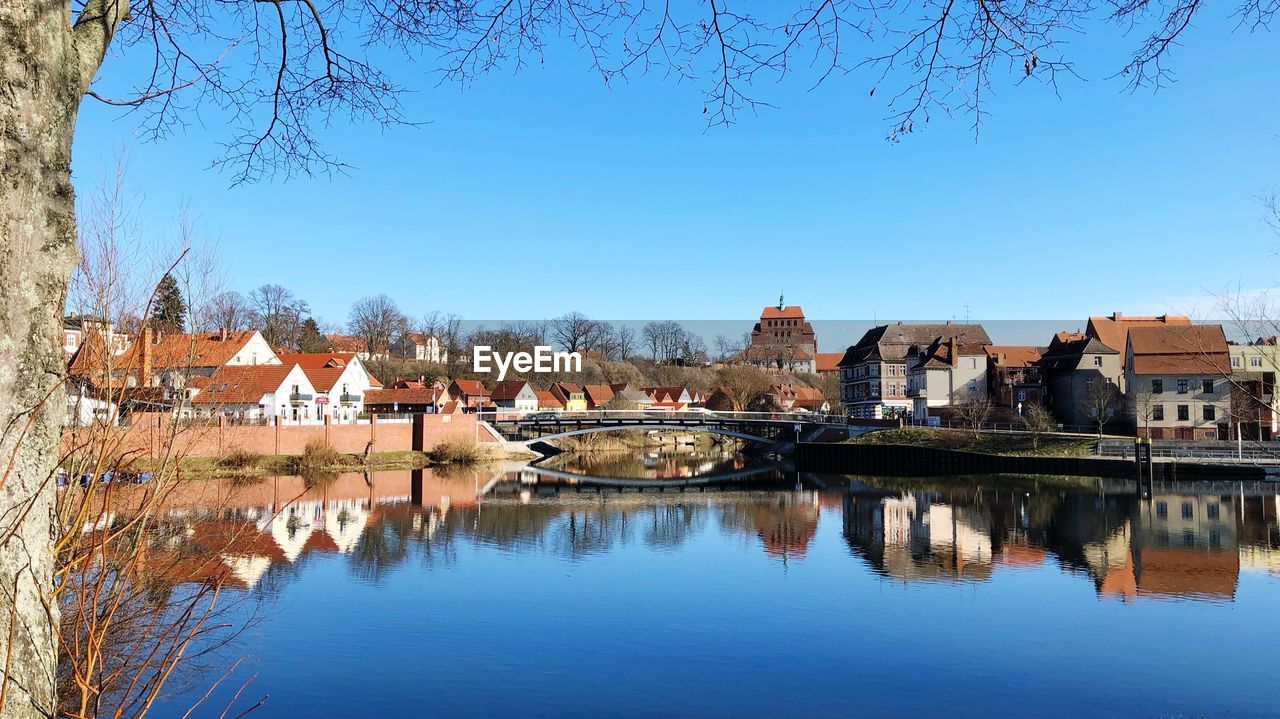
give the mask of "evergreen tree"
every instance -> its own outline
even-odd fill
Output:
[[[160,330],[170,332],[185,332],[187,307],[176,279],[170,274],[166,273],[161,279],[157,287],[152,314],[152,326]]]
[[[320,353],[329,351],[328,340],[321,332],[317,323],[313,318],[309,317],[302,322],[299,333],[298,350],[304,353]]]

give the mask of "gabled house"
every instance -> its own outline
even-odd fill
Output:
[[[513,410],[519,413],[528,413],[537,411],[539,407],[538,396],[529,383],[523,380],[504,380],[496,383],[491,395],[492,402],[499,408]]]
[[[559,412],[564,410],[564,403],[552,392],[548,390],[535,390],[535,394],[538,399],[538,411],[546,411]]]
[[[839,363],[841,405],[849,416],[860,418],[878,418],[908,415],[914,410],[914,398],[907,397],[908,381],[907,353],[913,348],[920,351],[939,339],[945,342],[953,339],[964,346],[980,346],[992,344],[981,324],[908,324],[898,322],[872,328],[865,333],[858,343],[848,348]]]
[[[1016,410],[1034,404],[1045,405],[1045,388],[1039,364],[1043,352],[1042,348],[1031,346],[993,345],[986,347],[988,393],[994,406],[1011,408]]]
[[[112,356],[118,356],[127,350],[132,340],[130,334],[115,331],[113,323],[105,319],[88,315],[78,315],[73,312],[64,317],[64,350],[68,358],[74,355],[89,335],[95,334],[104,340],[104,345],[110,352]]]
[[[948,407],[986,399],[988,389],[986,344],[963,344],[953,336],[949,338],[937,337],[924,348],[913,348],[907,353],[908,377],[906,393],[913,401],[912,412],[915,420],[928,419],[930,408]]]
[[[844,353],[840,352],[819,352],[814,355],[815,364],[814,373],[821,375],[836,375],[839,371],[839,362],[843,359]]]
[[[448,354],[441,340],[436,335],[428,333],[410,332],[401,336],[392,346],[392,353],[400,357],[417,361],[439,364],[447,362]]]
[[[570,412],[581,412],[587,409],[585,394],[579,385],[569,382],[556,382],[550,386],[550,393],[563,405],[563,411]]]
[[[1059,332],[1054,336],[1038,362],[1047,395],[1046,405],[1063,424],[1083,427],[1092,423],[1089,408],[1089,399],[1096,386],[1113,385],[1118,389],[1123,382],[1123,354],[1095,337],[1081,333]]]
[[[583,391],[587,409],[593,410],[598,409],[603,409],[612,399],[615,394],[614,390],[608,385],[591,384],[583,385]]]
[[[381,388],[381,383],[368,372],[360,358],[354,353],[296,353],[278,355],[283,363],[300,365],[317,393],[316,402],[321,418],[329,417],[331,422],[352,422],[365,412],[365,396],[370,389]]]
[[[356,336],[334,333],[325,335],[330,352],[345,353],[352,353],[358,356],[362,361],[377,361],[389,359],[390,355],[390,348],[384,347],[370,349],[365,339]]]
[[[1229,350],[1221,325],[1172,325],[1135,327],[1129,330],[1124,365],[1127,386],[1125,416],[1135,423],[1138,435],[1158,439],[1210,440],[1227,438],[1231,414],[1231,374]]]
[[[811,412],[825,412],[830,407],[820,389],[790,383],[773,384],[763,395],[764,402],[772,411],[789,412],[801,410]]]
[[[1129,316],[1115,311],[1112,315],[1103,317],[1097,316],[1089,317],[1084,335],[1095,338],[1123,355],[1127,346],[1128,332],[1134,328],[1145,327],[1171,327],[1175,326],[1186,327],[1191,325],[1190,319],[1185,316],[1167,314],[1156,316]],[[1121,392],[1126,392],[1125,377],[1123,373],[1118,378],[1117,386]]]
[[[295,363],[251,366],[224,366],[197,384],[201,385],[190,401],[198,416],[207,417],[223,416],[243,420],[262,420],[274,417],[286,422],[299,422],[319,419],[320,415],[315,402],[316,392],[302,368]]]
[[[429,383],[417,380],[398,380],[389,387],[382,389],[371,389],[367,391],[364,400],[365,411],[370,414],[391,414],[398,413],[419,414],[442,413],[443,405],[450,402],[446,386],[441,382]]]
[[[453,380],[448,387],[448,395],[451,400],[460,402],[465,409],[472,410],[492,406],[491,394],[485,387],[483,383],[477,380]]]
[[[687,405],[693,402],[693,397],[688,389],[678,386],[655,386],[642,388],[645,393],[649,395],[655,404],[662,403]]]
[[[163,386],[179,390],[185,387],[189,378],[199,376],[209,377],[223,367],[247,367],[282,364],[276,354],[258,331],[252,330],[233,332],[166,334],[144,327],[136,341],[116,361],[117,375],[123,375],[129,383],[138,386]]]

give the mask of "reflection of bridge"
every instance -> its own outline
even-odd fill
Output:
[[[830,429],[854,436],[882,427],[852,423],[842,416],[807,413],[610,411],[606,410],[560,414],[540,413],[512,420],[490,421],[496,430],[509,441],[527,444],[572,436],[619,431],[679,431],[702,432],[737,438],[751,442],[776,443],[812,440]]]

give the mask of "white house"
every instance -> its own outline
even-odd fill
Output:
[[[499,408],[512,409],[519,413],[529,413],[539,411],[539,397],[528,382],[520,380],[508,380],[497,382],[491,394],[491,399]]]
[[[285,364],[297,364],[303,369],[316,393],[316,404],[319,418],[329,417],[332,423],[346,423],[355,421],[365,410],[365,398],[368,390],[382,387],[381,383],[369,373],[359,356],[354,353],[301,353],[280,355],[281,359]]]
[[[928,418],[928,408],[956,405],[972,400],[981,400],[987,398],[987,356],[984,344],[961,344],[954,338],[937,337],[924,350],[908,351],[907,395],[913,402],[912,412],[916,419]]]
[[[259,420],[275,417],[282,421],[297,422],[319,419],[321,415],[315,402],[316,391],[302,368],[298,364],[251,366],[229,366],[219,369],[210,377],[199,382],[199,388],[192,398],[191,403],[198,416],[210,417],[221,416],[245,420]]]
[[[393,348],[396,354],[405,358],[437,364],[447,363],[447,353],[441,340],[435,334],[411,332],[403,335]]]

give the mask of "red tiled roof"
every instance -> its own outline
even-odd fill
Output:
[[[843,351],[833,353],[817,353],[815,356],[815,372],[834,372],[838,370],[838,364],[844,355]]]
[[[192,404],[252,404],[260,402],[263,396],[280,388],[295,365],[254,365],[252,366],[226,366],[219,369],[209,378],[208,386],[199,392],[192,400]]]
[[[1192,374],[1213,374],[1227,376],[1231,373],[1228,348],[1221,325],[1163,325],[1159,326],[1135,327],[1128,330],[1129,349],[1133,356],[1133,371],[1140,375]]]
[[[1138,327],[1187,326],[1191,325],[1189,317],[1174,315],[1148,316],[1128,316],[1116,312],[1111,317],[1089,317],[1086,334],[1098,339],[1108,346],[1121,352],[1125,351],[1127,335],[1130,329]]]
[[[538,400],[538,405],[539,409],[563,409],[564,405],[551,391],[535,390]]]
[[[442,394],[440,390],[428,387],[413,388],[369,389],[364,396],[364,405],[390,405],[398,403],[404,405],[421,405],[436,404]]]
[[[528,383],[523,380],[504,380],[496,383],[491,395],[493,400],[502,400],[507,401],[515,399]]]
[[[804,315],[802,308],[798,306],[787,306],[781,309],[775,306],[764,307],[764,309],[761,314],[761,319],[778,319],[782,318],[795,319],[802,319]]]
[[[595,385],[590,384],[582,386],[589,406],[594,407],[601,407],[608,403],[613,397],[615,393],[609,385]]]
[[[229,361],[252,339],[257,331],[247,330],[229,333],[224,341],[218,333],[184,334],[170,334],[164,335],[151,344],[152,369],[175,369],[220,367]],[[120,358],[119,366],[131,370],[141,369],[144,338],[140,338]]]
[[[332,352],[330,353],[281,353],[277,356],[286,364],[297,364],[305,370],[326,367],[344,367],[355,359],[357,353],[351,352]]]
[[[489,392],[481,382],[477,380],[454,380],[450,388],[450,395],[453,396],[453,391],[455,387],[465,396],[489,396]]]
[[[994,359],[997,366],[1012,367],[1030,367],[1038,362],[1042,352],[1040,348],[1032,346],[1012,346],[990,345],[984,348],[988,357]]]

